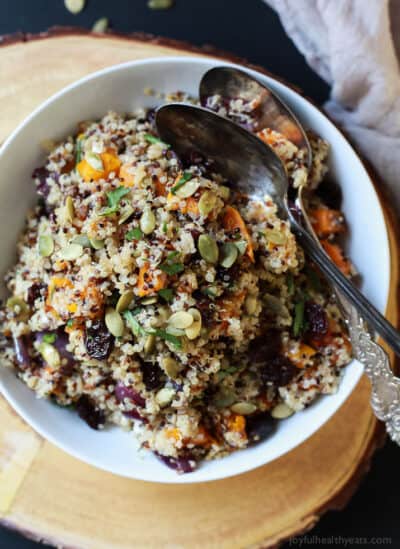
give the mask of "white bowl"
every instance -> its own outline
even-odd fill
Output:
[[[162,92],[181,90],[196,95],[200,79],[205,71],[216,65],[220,65],[221,61],[207,58],[169,57],[123,64],[99,71],[66,88],[48,100],[21,124],[4,144],[0,152],[1,183],[0,188],[0,275],[12,265],[15,258],[15,246],[28,207],[34,203],[35,192],[31,177],[32,170],[43,162],[44,156],[39,144],[44,139],[61,139],[74,132],[79,121],[98,118],[109,110],[127,112],[141,106],[154,106],[157,100],[144,94],[144,89],[149,87]],[[346,369],[339,390],[335,395],[322,397],[307,409],[280,423],[276,433],[263,443],[220,460],[203,463],[194,473],[179,476],[150,454],[138,452],[133,436],[114,427],[101,432],[92,430],[74,413],[37,398],[15,375],[11,369],[0,368],[0,386],[2,393],[19,414],[40,434],[62,449],[87,463],[122,476],[150,481],[170,483],[188,483],[215,480],[245,472],[274,460],[303,442],[325,423],[348,397],[362,374],[362,366],[354,360]],[[340,184],[344,195],[343,209],[350,228],[347,250],[363,277],[362,291],[381,312],[385,311],[389,286],[390,261],[388,239],[382,210],[371,181],[358,157],[344,137],[322,113],[304,98],[278,81],[259,73],[248,71],[276,91],[291,107],[305,126],[313,129],[331,144],[330,163],[331,173]]]

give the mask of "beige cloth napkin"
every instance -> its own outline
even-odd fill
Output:
[[[265,0],[280,16],[284,28],[313,69],[332,86],[331,98],[324,106],[329,115],[347,131],[359,149],[372,164],[390,189],[400,213],[400,75],[399,66],[400,44],[400,0]]]

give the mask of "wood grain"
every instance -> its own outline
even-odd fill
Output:
[[[0,521],[34,539],[43,539],[57,546],[100,549],[145,548],[217,548],[272,547],[291,536],[310,529],[325,511],[344,507],[368,469],[373,452],[384,442],[384,430],[372,415],[369,405],[369,383],[364,377],[347,401],[327,424],[299,447],[272,463],[239,477],[195,486],[161,485],[124,479],[95,469],[70,457],[39,437],[0,399]],[[49,96],[71,82],[91,72],[118,62],[168,55],[211,55],[231,60],[241,61],[227,54],[210,49],[196,49],[189,45],[143,35],[127,37],[114,34],[94,35],[81,30],[57,29],[39,36],[18,35],[0,40],[0,102],[8,107],[0,110],[0,141],[4,140],[20,121]],[[398,229],[385,197],[381,196],[385,208],[392,255],[391,288],[387,316],[394,323],[398,324]]]

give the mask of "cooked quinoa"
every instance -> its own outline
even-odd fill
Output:
[[[81,123],[76,135],[54,146],[44,165],[33,173],[40,201],[28,215],[26,227],[18,245],[18,262],[5,277],[11,296],[0,312],[1,328],[5,341],[1,362],[15,369],[17,376],[41,398],[48,398],[60,406],[71,407],[95,430],[113,424],[132,431],[143,447],[150,450],[179,472],[189,472],[202,460],[220,457],[264,439],[273,432],[277,419],[285,418],[309,405],[318,395],[336,392],[342,367],[350,361],[351,348],[336,304],[316,269],[306,260],[287,222],[278,218],[276,206],[268,196],[263,203],[236,196],[228,182],[197,154],[183,163],[157,136],[152,110],[127,115],[111,112],[98,121]],[[261,136],[283,160],[292,186],[306,185],[315,190],[327,171],[328,144],[310,133],[314,165],[307,171],[301,152],[283,136],[265,128]],[[310,211],[313,223],[326,248],[339,249],[341,262],[351,270],[333,238],[345,229],[341,212],[327,207],[316,194]]]

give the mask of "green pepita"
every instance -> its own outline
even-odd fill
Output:
[[[235,394],[231,391],[227,390],[220,390],[216,397],[214,401],[215,406],[220,409],[223,408],[230,406],[235,402],[236,398]]]
[[[76,14],[82,11],[85,5],[85,0],[64,0],[65,8],[73,14]]]
[[[263,300],[266,306],[266,308],[270,310],[275,313],[280,313],[282,310],[284,306],[279,298],[271,294],[266,293],[263,297]]]
[[[248,295],[245,300],[245,307],[246,311],[249,315],[253,315],[256,311],[258,302],[257,298],[253,295]]]
[[[179,329],[183,330],[187,328],[193,324],[194,320],[193,316],[189,312],[183,311],[179,311],[171,315],[172,316],[168,320],[168,324],[170,327]]]
[[[172,327],[173,326],[168,326],[166,330],[167,332],[168,333],[174,336],[180,337],[184,335],[185,335],[185,330]]]
[[[165,387],[165,388],[160,389],[157,393],[155,398],[160,407],[163,407],[169,405],[172,401],[176,393],[174,389]]]
[[[233,243],[227,242],[221,246],[220,251],[220,257],[219,261],[222,267],[229,269],[235,262],[239,254],[238,248]]]
[[[215,193],[212,191],[207,191],[202,194],[202,195],[199,201],[198,206],[199,211],[202,216],[206,217],[212,211],[215,206],[217,201],[217,197]]]
[[[53,368],[57,368],[61,365],[61,361],[60,356],[56,348],[52,345],[43,341],[39,344],[37,348],[39,352],[45,361],[49,366]]]
[[[191,196],[196,192],[200,185],[200,182],[198,178],[193,178],[189,180],[181,187],[175,192],[176,196],[180,197],[181,198],[187,198]]]
[[[71,242],[72,243],[81,245],[83,247],[90,247],[91,245],[90,240],[87,236],[87,235],[82,234],[73,238]]]
[[[20,298],[16,296],[12,296],[7,300],[6,305],[6,307],[13,312],[16,317],[17,318],[22,319],[27,317],[29,312],[29,309],[27,304]]]
[[[104,241],[100,239],[92,238],[90,238],[90,244],[93,249],[98,250],[104,248]]]
[[[181,369],[177,361],[175,360],[171,357],[165,357],[162,361],[162,367],[169,378],[173,379],[177,379],[179,375],[180,369]]]
[[[38,242],[38,246],[39,254],[43,257],[48,257],[53,253],[54,249],[54,241],[52,236],[50,235],[41,235],[39,238]]]
[[[67,196],[65,203],[66,215],[67,220],[71,223],[72,223],[75,216],[75,213],[74,202],[71,196]]]
[[[247,250],[248,242],[244,240],[241,240],[234,242],[234,244],[237,248],[241,256],[245,254],[246,250]]]
[[[134,292],[130,290],[129,290],[120,295],[115,307],[117,312],[120,313],[127,309],[131,303],[134,297]]]
[[[264,232],[265,237],[267,241],[273,243],[271,244],[281,245],[285,244],[287,240],[287,238],[285,234],[276,230],[266,229]]]
[[[107,18],[105,17],[103,17],[99,19],[93,24],[92,29],[93,32],[102,33],[106,32],[109,22]]]
[[[171,8],[173,5],[174,0],[148,0],[147,5],[150,9],[157,10],[162,10]]]
[[[289,417],[294,414],[294,410],[284,403],[280,403],[274,407],[271,411],[271,416],[276,419],[284,419]]]
[[[156,224],[156,219],[154,214],[151,209],[152,208],[146,207],[140,219],[140,228],[144,234],[148,235],[148,234],[152,233],[155,228]]]
[[[121,225],[127,221],[131,216],[134,212],[134,208],[130,205],[128,204],[125,208],[120,211],[120,215],[118,220],[118,224]]]
[[[214,238],[209,235],[201,234],[198,240],[198,249],[201,256],[204,260],[210,263],[215,264],[218,260],[219,252],[217,244]]]
[[[85,159],[88,164],[95,170],[99,171],[103,171],[104,167],[103,162],[100,155],[90,151],[87,151],[85,155]]]
[[[110,307],[106,309],[105,318],[105,323],[110,333],[116,337],[122,337],[124,330],[124,325],[123,320],[120,314],[113,308]]]
[[[140,305],[150,305],[154,304],[158,302],[158,297],[156,296],[148,296],[150,297],[143,298],[140,303],[142,304]]]
[[[231,406],[231,409],[234,413],[242,415],[249,415],[253,413],[257,410],[257,406],[251,403],[247,402],[237,402]]]
[[[154,351],[156,342],[156,338],[154,334],[149,334],[146,338],[144,345],[144,353],[147,355],[151,354]]]
[[[83,246],[79,244],[73,243],[71,243],[66,246],[60,250],[59,255],[60,259],[64,260],[71,261],[78,259],[83,253]]]

